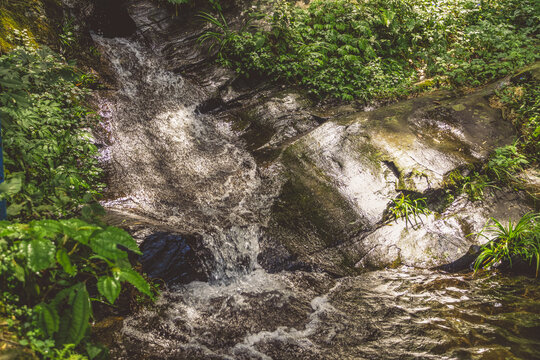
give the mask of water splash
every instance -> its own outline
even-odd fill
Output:
[[[205,96],[204,92],[178,75],[163,69],[159,56],[140,45],[137,41],[119,38],[109,39],[95,36],[94,40],[99,44],[102,52],[108,58],[120,88],[113,94],[108,93],[99,100],[102,115],[106,116],[106,140],[101,152],[108,175],[107,199],[102,204],[110,210],[129,211],[158,221],[181,232],[200,234],[205,245],[213,254],[211,279],[215,281],[231,279],[237,275],[247,273],[257,268],[258,241],[263,214],[270,206],[274,190],[261,178],[253,158],[242,147],[227,124],[195,112],[196,105]]]

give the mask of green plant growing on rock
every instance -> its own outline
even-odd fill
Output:
[[[178,8],[181,4],[182,5],[190,3],[191,0],[165,0],[169,3],[175,6],[176,16],[178,16]]]
[[[227,62],[224,51],[226,49],[235,41],[238,34],[244,32],[248,28],[250,23],[249,21],[245,22],[240,30],[236,31],[232,29],[224,16],[219,2],[215,1],[211,1],[212,7],[217,14],[215,17],[212,13],[201,11],[197,16],[204,22],[210,26],[211,28],[198,37],[197,42],[201,45],[209,41],[210,45],[209,49],[210,53],[217,45],[217,53],[218,61],[223,63]]]
[[[466,193],[470,201],[479,201],[483,199],[485,194],[484,192],[487,187],[497,188],[489,178],[488,176],[475,171],[472,175],[464,177],[461,189],[464,193]]]
[[[75,44],[76,41],[74,24],[73,23],[73,19],[66,19],[63,24],[61,33],[59,35],[60,49],[61,53],[65,55],[69,51],[70,51]]]
[[[390,214],[394,219],[405,218],[406,224],[410,223],[413,228],[419,226],[417,219],[422,223],[421,215],[427,216],[432,213],[427,207],[426,202],[426,198],[411,199],[410,195],[401,194],[401,196],[396,199],[392,199],[393,204],[390,208]]]
[[[25,44],[0,57],[0,114],[2,118],[3,142],[5,159],[6,179],[11,180],[17,178],[23,181],[19,191],[7,194],[9,204],[8,215],[12,218],[17,217],[22,220],[27,220],[45,217],[59,218],[70,214],[99,197],[99,192],[104,186],[100,181],[102,172],[98,165],[97,148],[91,141],[90,128],[95,124],[97,119],[83,103],[89,91],[82,86],[86,80],[83,74],[72,66],[66,63],[64,59],[46,47],[37,47],[30,44],[28,40],[23,38]]]
[[[198,16],[205,22],[217,30],[214,31],[208,30],[198,37],[198,41],[201,45],[206,42],[210,42],[211,44],[209,50],[210,52],[217,44],[218,48],[218,54],[220,55],[223,48],[227,46],[232,40],[236,33],[231,30],[227,21],[224,16],[222,12],[218,12],[217,16],[212,15],[211,13],[205,12],[200,12]]]
[[[537,278],[540,268],[540,213],[528,213],[515,223],[510,220],[506,226],[496,219],[490,218],[491,224],[487,225],[478,235],[487,239],[488,243],[483,246],[480,254],[476,260],[474,266],[475,271],[484,268],[490,267],[506,259],[512,267],[512,259],[519,258],[529,262],[529,264],[535,264]]]

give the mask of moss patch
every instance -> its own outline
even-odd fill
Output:
[[[12,49],[16,44],[10,37],[17,31],[21,31],[25,30],[32,41],[36,43],[52,44],[56,42],[55,27],[53,24],[55,16],[50,16],[54,13],[61,16],[59,11],[60,7],[57,1],[53,0],[10,0],[0,2],[0,53],[5,53]]]

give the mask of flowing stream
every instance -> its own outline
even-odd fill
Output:
[[[107,209],[127,216],[139,215],[154,224],[186,234],[198,234],[207,254],[201,261],[208,279],[167,287],[155,305],[127,318],[117,338],[113,356],[124,359],[521,359],[540,359],[540,287],[535,279],[445,274],[405,267],[371,272],[355,277],[335,278],[321,272],[287,271],[269,274],[257,262],[261,232],[282,181],[273,167],[261,169],[227,123],[209,115],[198,114],[196,108],[206,91],[166,69],[159,51],[143,44],[142,40],[94,37],[112,67],[120,88],[100,98],[100,110],[103,117],[106,137],[101,157],[109,173]]]
[[[274,186],[260,177],[254,159],[239,146],[228,124],[214,121],[211,117],[196,114],[197,100],[204,96],[202,91],[173,73],[162,70],[160,59],[146,50],[137,42],[120,38],[108,39],[95,37],[109,58],[121,87],[112,98],[102,99],[100,112],[106,120],[108,144],[102,151],[103,160],[109,169],[109,201],[105,203],[107,208],[143,214],[161,223],[185,232],[202,234],[202,241],[212,254],[209,274],[212,280],[225,280],[253,271],[257,265],[259,223],[270,205]]]

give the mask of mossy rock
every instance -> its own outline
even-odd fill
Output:
[[[57,44],[57,24],[62,20],[62,12],[60,2],[55,0],[12,0],[0,2],[0,53],[4,53],[14,48],[17,44],[12,37],[16,31],[25,31],[32,42],[42,44]]]
[[[511,80],[514,83],[521,83],[525,81],[531,81],[540,82],[540,61],[538,61],[533,64],[525,68],[512,77]]]
[[[331,119],[289,145],[280,158],[287,179],[273,208],[267,234],[271,241],[285,247],[292,258],[337,275],[350,275],[362,270],[402,264],[429,267],[455,260],[454,256],[471,245],[471,239],[464,237],[469,234],[473,218],[476,231],[485,223],[487,209],[480,205],[471,210],[465,226],[454,215],[467,209],[467,203],[443,219],[435,215],[423,220],[426,226],[399,221],[392,226],[387,226],[390,202],[402,192],[425,198],[432,208],[442,212],[448,207],[456,206],[454,199],[444,199],[445,188],[457,186],[457,181],[476,165],[485,161],[495,148],[511,143],[514,132],[512,124],[504,120],[499,110],[489,107],[489,96],[494,93],[497,83],[469,94],[457,97],[453,93],[444,91],[435,92],[367,112],[359,112]],[[497,206],[504,209],[509,200]]]

